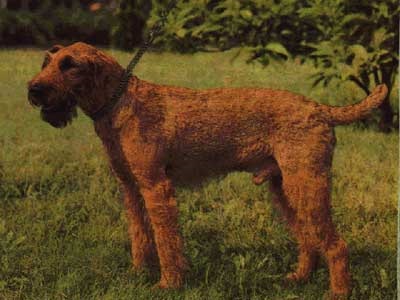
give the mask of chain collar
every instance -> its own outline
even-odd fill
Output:
[[[161,12],[160,19],[153,27],[149,32],[148,36],[145,42],[141,46],[137,53],[131,60],[123,73],[118,86],[111,98],[109,102],[107,103],[101,108],[90,116],[93,121],[97,121],[101,119],[113,110],[126,90],[130,79],[132,75],[133,70],[143,55],[148,49],[154,40],[155,36],[158,35],[166,23],[167,17],[172,8],[176,5],[176,1],[172,0],[169,4],[165,10]]]

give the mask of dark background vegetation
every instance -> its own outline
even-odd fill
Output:
[[[398,66],[398,42],[399,6],[397,0],[258,0],[241,1],[237,0],[179,0],[176,7],[169,16],[162,34],[155,40],[154,49],[182,52],[211,51],[221,51],[237,47],[246,48],[249,52],[249,61],[254,61],[266,66],[272,60],[295,59],[300,63],[310,59],[319,69],[314,75],[314,85],[340,84],[345,81],[352,81],[367,95],[376,84],[385,83],[391,91],[395,83]],[[167,0],[105,0],[101,1],[79,0],[0,0],[0,45],[35,45],[44,46],[53,43],[68,43],[79,40],[98,45],[118,47],[127,50],[131,50],[140,43],[148,28],[159,20],[160,11],[166,7]],[[398,127],[397,107],[393,108],[388,97],[381,108],[381,114],[363,124],[377,123],[382,131],[386,132]]]

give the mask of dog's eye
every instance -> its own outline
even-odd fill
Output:
[[[73,68],[77,67],[77,64],[71,56],[66,56],[60,61],[59,66],[60,70],[62,71],[66,71]]]

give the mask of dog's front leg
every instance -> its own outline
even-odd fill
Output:
[[[129,224],[129,233],[131,240],[131,248],[133,263],[133,267],[137,270],[143,269],[144,266],[152,266],[157,265],[158,261],[157,257],[157,253],[154,242],[150,221],[146,210],[144,206],[144,201],[136,185],[128,184],[124,184],[124,204],[126,209],[127,217]]]
[[[181,287],[186,267],[186,261],[183,254],[183,244],[178,227],[178,210],[176,201],[174,195],[174,190],[170,181],[166,176],[163,168],[158,172],[154,173],[150,176],[140,176],[143,174],[136,176],[139,182],[141,194],[143,195],[145,202],[145,206],[149,216],[153,230],[160,264],[161,274],[161,278],[158,287],[163,288],[177,288]]]

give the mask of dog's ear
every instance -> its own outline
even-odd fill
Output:
[[[51,53],[52,54],[56,53],[57,52],[61,49],[64,48],[62,45],[55,45],[51,47],[47,52]]]
[[[41,68],[42,69],[44,69],[50,62],[51,58],[48,52],[46,52],[45,55]]]
[[[42,69],[43,69],[50,63],[52,55],[57,52],[64,47],[60,45],[55,45],[53,46],[45,52],[45,55],[44,60],[42,64]]]
[[[93,59],[89,59],[87,62],[87,67],[89,72],[92,76],[93,83],[95,83],[96,84],[102,77],[104,66],[103,62],[101,60]]]

